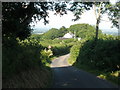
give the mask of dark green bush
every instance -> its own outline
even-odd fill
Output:
[[[53,47],[52,48],[53,54],[54,56],[58,56],[62,55],[67,54],[70,52],[70,47],[72,46],[64,45],[58,45]]]
[[[32,41],[27,39],[22,41],[20,41],[13,39],[6,39],[6,41],[4,40],[5,42],[2,47],[2,59],[3,59],[2,61],[3,65],[2,63],[3,68],[2,66],[3,72],[3,79],[9,78],[9,77],[13,76],[13,75],[18,73],[22,71],[29,70],[27,69],[34,68],[37,64],[37,66],[39,65],[40,67],[42,63],[41,62],[40,55],[41,57],[40,52],[43,48],[37,41]]]
[[[120,69],[120,68],[117,67],[120,67],[120,62],[119,57],[120,59],[119,53],[120,51],[119,47],[120,45],[120,41],[118,40],[106,40],[100,39],[96,42],[93,40],[88,41],[84,43],[84,45],[80,48],[79,57],[78,55],[76,64],[77,62],[79,63],[89,65],[92,67],[96,68],[100,70],[113,71]]]

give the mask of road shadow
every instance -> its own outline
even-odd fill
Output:
[[[99,78],[94,75],[91,74],[82,70],[80,70],[72,66],[64,66],[60,67],[51,67],[53,71],[53,83],[52,88],[118,88],[118,87],[105,80]]]

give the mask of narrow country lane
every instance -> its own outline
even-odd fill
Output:
[[[51,67],[53,71],[53,87],[51,88],[116,88],[117,90],[118,86],[114,85],[111,83],[105,80],[100,79],[98,78],[94,75],[89,73],[82,70],[80,70],[74,67],[69,65],[67,61],[67,60],[69,56],[69,54],[63,56],[61,56],[56,59],[52,61]]]

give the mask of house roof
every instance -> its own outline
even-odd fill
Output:
[[[65,38],[73,38],[74,34],[70,32],[68,33],[67,33],[62,37]]]

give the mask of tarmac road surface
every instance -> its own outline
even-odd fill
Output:
[[[69,54],[66,55],[62,56],[61,56],[56,59],[52,61],[51,66],[51,67],[53,71],[53,87],[51,88],[115,88],[113,89],[118,90],[118,86],[117,86],[112,83],[105,80],[101,79],[90,73],[86,72],[82,70],[80,70],[68,64],[67,60],[69,56]]]

